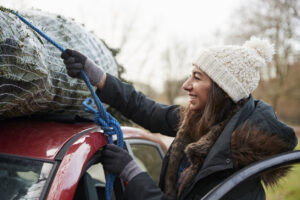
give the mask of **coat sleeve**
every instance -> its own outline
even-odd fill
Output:
[[[132,120],[136,123],[152,132],[158,132],[165,135],[174,137],[176,135],[179,118],[179,106],[177,105],[170,106],[162,104],[157,103],[150,99],[140,92],[137,92],[132,85],[122,82],[117,78],[111,75],[107,74],[107,78],[104,86],[101,91],[96,89],[97,96],[98,95],[102,102],[108,104],[120,112],[126,117]]]
[[[157,185],[155,183],[149,175],[145,172],[143,172],[132,179],[127,185],[124,192],[124,200],[167,200],[167,198]]]

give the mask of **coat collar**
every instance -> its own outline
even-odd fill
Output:
[[[215,143],[212,147],[204,161],[204,162],[200,170],[195,179],[193,179],[193,183],[188,187],[184,189],[181,199],[185,199],[184,198],[199,180],[205,177],[218,171],[220,171],[233,168],[232,157],[230,150],[230,143],[232,132],[252,114],[255,108],[255,103],[252,95],[247,102],[231,119],[225,127],[221,134]]]
[[[255,108],[253,97],[251,96],[248,101],[231,119],[225,127],[221,134],[214,145],[213,145],[206,158],[204,162],[200,171],[204,170],[207,168],[214,166],[223,166],[226,168],[232,168],[232,161],[231,163],[232,158],[230,150],[230,143],[232,132],[251,115]]]

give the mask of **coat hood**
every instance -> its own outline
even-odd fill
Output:
[[[177,135],[172,145],[172,149],[183,149],[191,164],[189,167],[184,170],[180,178],[179,196],[183,190],[186,193],[185,187],[191,188],[196,182],[205,177],[218,171],[227,170],[227,169],[236,171],[251,163],[267,158],[269,156],[288,151],[293,150],[297,144],[297,138],[295,135],[294,130],[282,122],[278,120],[271,106],[262,101],[255,101],[251,96],[248,101],[228,122],[220,135],[216,135],[213,129],[197,141],[192,143],[187,143],[188,140],[181,135]],[[260,178],[266,185],[272,185],[276,183],[278,179],[286,174],[289,168],[287,167],[265,172]],[[174,172],[178,167],[171,166],[177,162],[175,157],[181,159],[177,151],[171,151],[170,160],[166,174],[165,185],[167,189],[169,184],[177,180],[174,177]],[[207,149],[207,143],[212,144],[205,155],[203,149]],[[169,175],[173,174],[172,180],[168,180]]]
[[[277,117],[272,107],[263,101],[259,100],[261,101],[255,101],[255,107],[254,111],[250,117],[248,118],[246,122],[249,123],[260,130],[261,131],[267,133],[272,136],[277,136],[278,138],[283,140],[287,148],[290,150],[294,149],[297,144],[298,143],[297,138],[293,129],[284,123],[277,119]]]
[[[278,120],[271,106],[262,101],[255,101],[255,108],[253,112],[246,121],[237,128],[233,133],[231,137],[231,143],[230,145],[234,168],[239,169],[249,164],[266,158],[273,155],[293,150],[296,146],[298,142],[297,138],[293,129],[282,122]],[[276,184],[280,178],[287,174],[290,168],[290,166],[269,171],[262,174],[261,178],[266,186],[271,186]]]

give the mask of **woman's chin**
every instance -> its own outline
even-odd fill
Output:
[[[200,107],[196,105],[198,104],[193,104],[191,102],[189,106],[190,110],[194,110],[195,111],[200,109],[197,107]]]
[[[199,103],[190,101],[189,104],[189,109],[195,111],[200,111],[204,109],[205,105],[203,106],[199,105]]]

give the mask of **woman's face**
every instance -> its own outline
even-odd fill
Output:
[[[185,82],[182,87],[182,88],[188,92],[189,97],[190,109],[193,110],[201,110],[205,107],[210,89],[212,86],[212,81],[199,67],[195,66],[192,71],[192,73],[188,79]]]

